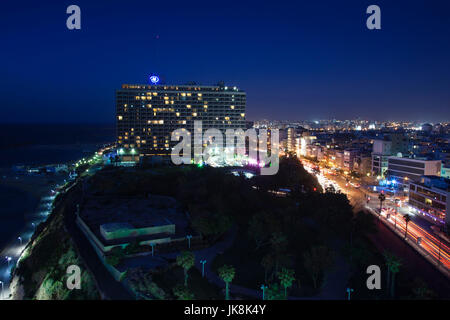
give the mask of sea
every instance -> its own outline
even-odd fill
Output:
[[[22,236],[25,231],[42,212],[54,186],[68,177],[62,174],[50,175],[30,175],[16,171],[17,166],[37,166],[75,162],[84,157],[90,156],[103,145],[115,141],[115,128],[113,124],[0,124],[0,253],[4,251],[11,242],[18,241],[18,237]]]

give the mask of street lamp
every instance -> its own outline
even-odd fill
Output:
[[[1,280],[0,282],[1,286],[1,292],[0,299],[3,299],[4,291],[4,284]]]
[[[20,241],[20,245],[22,245],[23,241],[21,237],[19,235],[18,240]]]
[[[154,255],[154,249],[155,243],[150,243],[152,250],[152,258]]]
[[[9,268],[10,262],[12,259],[12,258],[8,256],[4,257],[6,258],[8,265]]]
[[[262,300],[265,300],[265,291],[268,287],[267,286],[263,284],[262,286],[261,284],[262,294]]]
[[[351,300],[351,293],[355,290],[351,288],[347,288],[346,290],[348,294],[348,300]]]
[[[202,265],[202,276],[203,278],[205,273],[204,270],[205,272],[204,267],[205,263],[207,262],[205,258],[204,260],[200,260],[200,262]]]
[[[190,250],[191,245],[191,241],[192,235],[187,235],[186,237],[188,241],[188,247]]]

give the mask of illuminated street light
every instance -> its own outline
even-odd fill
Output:
[[[263,284],[262,286],[261,284],[262,294],[262,300],[265,300],[265,291],[268,287],[267,286]]]
[[[4,296],[3,292],[4,294],[4,284],[1,280],[0,282],[1,286],[1,292],[0,299],[3,299],[3,294]]]
[[[23,243],[23,241],[21,237],[19,235],[18,240],[20,241],[20,245],[24,244]]]
[[[150,245],[152,249],[152,258],[154,255],[154,249],[155,243],[150,243]]]
[[[205,260],[200,260],[200,262],[202,265],[202,277],[204,277],[205,272],[204,274],[205,269],[204,271],[204,266],[207,261]]]
[[[191,241],[192,235],[187,235],[186,237],[188,241],[188,247],[190,250],[191,246]]]
[[[351,293],[355,290],[351,288],[347,288],[347,290],[346,290],[348,294],[348,300],[351,300]]]

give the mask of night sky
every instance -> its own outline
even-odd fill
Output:
[[[212,1],[104,1],[86,0],[20,1],[2,0],[0,12],[0,88],[2,116],[0,122],[113,122],[115,113],[114,96],[121,83],[147,83],[149,73],[157,73],[169,84],[181,84],[191,81],[210,86],[221,80],[231,86],[237,86],[247,91],[247,118],[251,120],[266,118],[274,119],[311,120],[322,118],[367,118],[379,120],[394,120],[398,119],[432,121],[450,120],[450,1],[346,1]],[[66,27],[66,7],[74,3],[81,8],[81,30],[70,31]],[[381,30],[367,30],[366,25],[366,7],[375,3],[381,7]]]

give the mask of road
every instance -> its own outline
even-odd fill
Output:
[[[407,203],[403,203],[402,207],[397,207],[392,197],[386,194],[386,201],[384,201],[381,216],[384,222],[394,226],[394,231],[401,235],[406,233],[406,223],[403,216],[408,213],[412,219],[408,224],[406,239],[414,243],[414,247],[420,248],[419,253],[425,256],[428,260],[445,269],[446,273],[450,273],[450,244],[444,239],[435,235],[431,227],[432,224],[416,215],[410,209]],[[378,199],[378,194],[361,188],[356,188],[349,183],[343,177],[332,175],[326,175],[312,171],[314,166],[303,160],[304,167],[307,171],[316,176],[324,189],[331,184],[335,189],[347,194],[353,206],[357,208],[364,208],[378,216],[380,209],[380,203]]]

